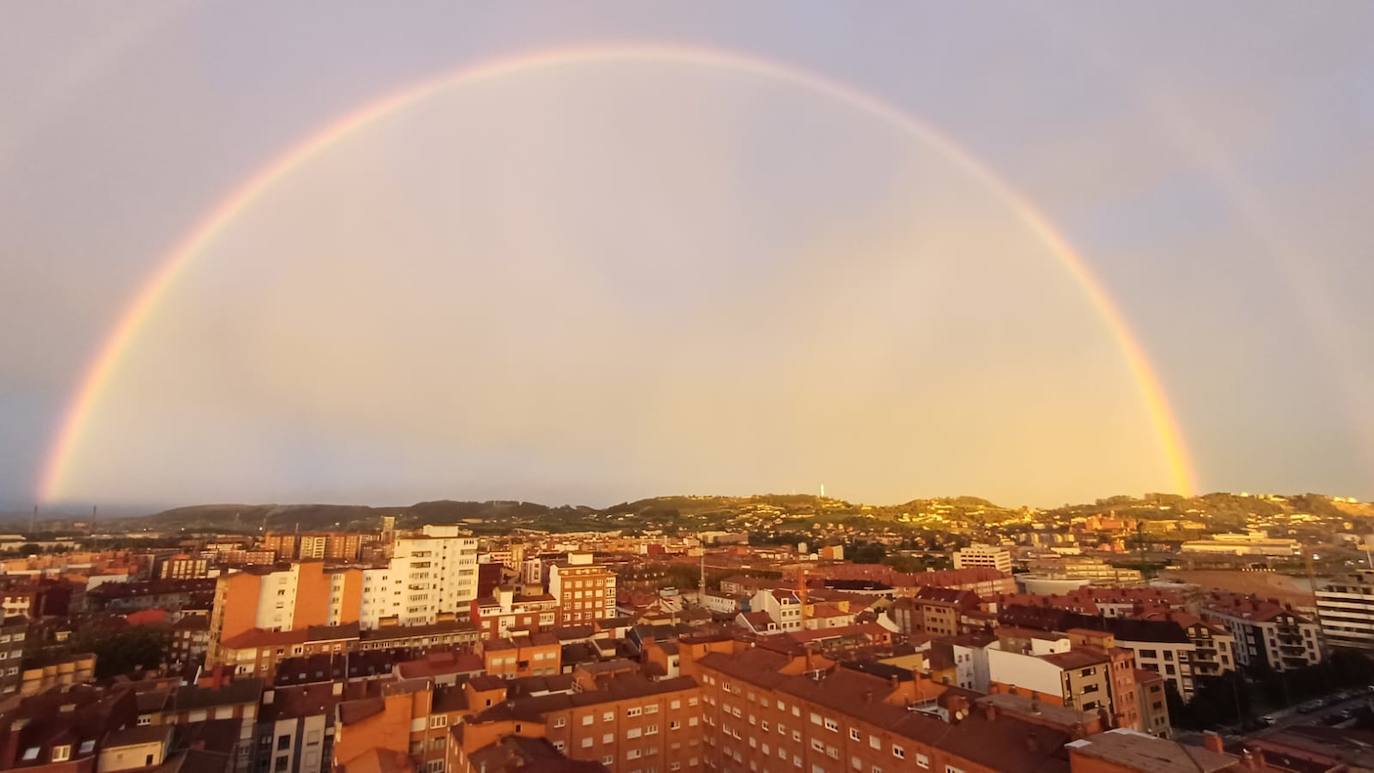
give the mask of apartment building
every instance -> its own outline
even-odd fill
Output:
[[[751,599],[750,608],[753,614],[766,616],[774,625],[767,630],[771,632],[787,632],[800,631],[803,626],[803,607],[801,598],[794,590],[783,588],[771,588],[758,590]]]
[[[595,563],[591,553],[567,553],[567,559],[553,562],[549,567],[549,583],[548,592],[557,600],[561,619],[565,626],[616,617],[616,596],[617,582],[616,575],[606,566]]]
[[[463,773],[482,770],[480,754],[505,738],[518,737],[544,740],[571,760],[613,771],[704,771],[704,755],[701,692],[696,680],[686,677],[651,680],[636,672],[600,676],[580,668],[573,675],[576,687],[572,692],[513,698],[501,692],[491,707],[468,719],[460,730],[455,730],[449,761],[450,773]],[[561,771],[551,762],[532,769]]]
[[[1178,625],[1193,645],[1191,656],[1191,665],[1194,679],[1199,679],[1220,676],[1227,672],[1236,670],[1235,639],[1228,628],[1183,611],[1146,615],[1143,619],[1169,621]]]
[[[27,636],[29,621],[25,617],[16,615],[0,618],[0,696],[7,695],[18,692],[23,679],[21,673],[23,654]]]
[[[1004,627],[998,631],[998,641],[987,646],[990,689],[1029,695],[1043,701],[1083,711],[1100,710],[1115,720],[1128,722],[1134,707],[1113,705],[1113,692],[1119,693],[1126,680],[1118,672],[1130,669],[1105,648],[1097,646],[1074,646],[1072,636]],[[1113,679],[1122,680],[1114,686]],[[1131,702],[1136,701],[1132,691]]]
[[[1114,633],[1116,645],[1133,651],[1136,667],[1160,674],[1167,682],[1171,682],[1184,700],[1190,700],[1196,688],[1194,668],[1193,664],[1196,646],[1182,627],[1171,621],[1152,621],[1125,619],[1114,619],[1106,627]]]
[[[264,690],[262,697],[262,705],[256,728],[255,748],[262,767],[272,773],[328,773],[332,769],[337,705],[345,699],[344,681],[333,681],[314,684]]]
[[[505,679],[512,679],[533,676],[551,676],[561,673],[561,642],[553,634],[544,632],[499,639],[487,639],[478,644],[486,675]]]
[[[1208,539],[1185,541],[1179,546],[1182,553],[1216,554],[1238,556],[1294,557],[1301,555],[1301,542],[1287,538],[1271,538],[1261,531],[1250,531],[1246,533],[1226,533],[1211,535]]]
[[[991,771],[1022,773],[1043,769],[1071,737],[1061,730],[988,711],[970,711],[966,697],[952,695],[943,706],[938,697],[918,689],[915,680],[894,680],[758,647],[731,654],[710,651],[695,664],[701,676],[705,764],[717,771],[798,770],[826,773],[857,770],[872,773],[920,770],[961,773]]]
[[[355,650],[359,639],[358,623],[354,622],[343,626],[309,626],[282,631],[255,628],[222,640],[218,647],[215,665],[225,666],[235,678],[258,677],[270,682],[276,675],[278,664],[289,658],[329,654],[341,654]]]
[[[477,599],[472,602],[471,620],[482,631],[484,638],[503,638],[516,631],[535,631],[548,630],[559,625],[559,602],[552,594],[518,595],[512,586],[497,587],[492,596]]]
[[[991,568],[1001,572],[1010,573],[1012,569],[1012,560],[1010,552],[1006,547],[981,544],[975,543],[953,553],[953,565],[956,570],[976,567]]]
[[[1235,660],[1240,666],[1268,668],[1277,671],[1295,670],[1320,662],[1323,658],[1319,624],[1278,602],[1240,594],[1212,594],[1202,603],[1201,614],[1204,619],[1228,628],[1234,639]]]
[[[1167,738],[1171,736],[1171,725],[1164,676],[1156,672],[1137,668],[1134,674],[1135,678],[1140,720],[1140,730],[1155,736]]]
[[[306,533],[299,535],[298,552],[297,557],[303,560],[316,559],[320,560],[349,562],[358,560],[363,542],[363,534],[351,532],[326,532],[324,533]]]
[[[1330,647],[1363,650],[1374,650],[1374,571],[1366,570],[1351,575],[1334,579],[1316,590],[1317,613],[1322,636]]]
[[[424,625],[467,617],[477,593],[477,539],[453,526],[426,525],[419,532],[399,533],[394,539],[392,556],[386,566],[364,570],[360,617],[362,628],[371,629],[393,624],[404,626]]]
[[[277,561],[290,561],[299,558],[299,543],[300,535],[296,533],[269,533],[262,538],[259,548],[264,551],[271,551]]]
[[[42,692],[54,687],[68,687],[87,683],[93,680],[96,666],[97,656],[91,653],[66,654],[59,652],[49,655],[41,655],[25,660],[20,670],[19,694],[29,696]]]
[[[181,554],[158,558],[156,576],[162,579],[185,579],[206,578],[210,576],[210,562],[206,557]]]
[[[926,586],[919,589],[914,595],[895,600],[891,608],[894,621],[902,632],[911,635],[924,635],[940,637],[951,637],[983,628],[986,622],[981,614],[981,602],[977,594],[967,590]]]
[[[446,770],[451,726],[459,725],[471,707],[493,699],[491,694],[474,689],[473,684],[440,690],[428,679],[398,679],[369,682],[362,686],[363,694],[352,693],[336,706],[333,764],[335,771],[419,771],[437,773]]]
[[[254,567],[220,576],[215,584],[215,599],[211,615],[207,667],[222,664],[221,644],[254,631],[276,632],[305,630],[310,627],[339,626],[357,623],[363,586],[361,570],[355,569],[326,569],[321,561],[312,561],[265,567]]]

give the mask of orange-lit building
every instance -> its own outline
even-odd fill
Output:
[[[888,678],[840,667],[802,655],[791,655],[757,647],[731,655],[711,651],[694,664],[702,679],[705,764],[715,770],[800,770],[830,773],[859,770],[869,773],[915,770],[969,773],[1026,773],[1053,768],[1071,734],[1057,728],[998,714],[995,707],[970,711],[967,693],[926,682]]]
[[[505,679],[533,676],[549,676],[561,673],[561,642],[553,634],[545,632],[502,639],[487,639],[479,644],[486,674]]]
[[[616,575],[609,567],[594,563],[592,555],[587,553],[569,553],[566,560],[554,562],[549,568],[549,592],[557,601],[563,624],[570,625],[615,617],[617,581]]]
[[[492,596],[477,599],[472,602],[471,620],[482,630],[484,638],[502,638],[514,632],[533,632],[550,630],[559,624],[559,601],[549,594],[518,596],[511,587],[498,587]]]
[[[574,672],[575,692],[509,699],[502,695],[490,707],[469,718],[454,735],[455,741],[448,758],[451,773],[465,773],[479,769],[472,756],[511,736],[548,740],[553,748],[575,761],[598,763],[613,771],[702,771],[704,755],[701,691],[696,681],[687,677],[654,681],[636,672],[601,675],[580,668]]]
[[[357,623],[362,589],[362,572],[357,569],[326,569],[321,561],[308,561],[270,567],[256,567],[220,576],[216,581],[215,600],[211,616],[207,665],[212,667],[225,662],[220,650],[221,644],[256,630],[269,632],[300,631],[313,626],[344,626]]]

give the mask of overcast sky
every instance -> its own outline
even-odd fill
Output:
[[[470,3],[350,4],[8,2],[0,20],[0,510],[32,508],[59,429],[92,358],[168,252],[232,190],[273,158],[364,106],[418,83],[483,62],[561,50],[678,47],[771,62],[766,68],[722,66],[691,55],[572,62],[450,84],[339,139],[272,183],[187,262],[122,353],[77,432],[45,508],[148,507],[209,501],[407,502],[440,497],[604,504],[652,494],[811,491],[879,503],[959,493],[1041,505],[1177,487],[1167,450],[1107,319],[999,186],[1022,194],[1081,254],[1159,374],[1202,490],[1309,491],[1374,498],[1374,46],[1374,6],[1367,3],[977,3]],[[949,139],[997,178],[990,182],[901,120],[819,87],[812,75],[876,98]]]

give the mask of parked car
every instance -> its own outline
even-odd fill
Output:
[[[1276,724],[1281,718],[1281,716],[1277,714],[1267,714],[1260,718],[1265,725],[1272,726]]]
[[[1323,702],[1320,700],[1311,700],[1300,704],[1297,707],[1297,712],[1305,714],[1312,713],[1319,710],[1323,707]]]

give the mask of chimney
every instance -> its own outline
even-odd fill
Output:
[[[1212,731],[1205,731],[1203,734],[1203,746],[1208,750],[1217,753],[1224,753],[1224,743],[1222,737],[1218,734]]]

